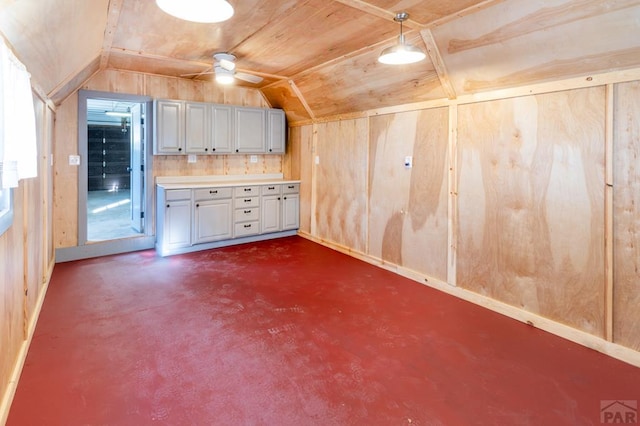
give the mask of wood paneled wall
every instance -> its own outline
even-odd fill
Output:
[[[50,213],[52,201],[52,171],[49,159],[53,142],[53,132],[54,112],[39,98],[34,96],[34,105],[36,116],[38,159],[38,177],[22,180],[14,191],[14,216],[12,225],[4,234],[0,235],[0,307],[0,425],[7,412],[11,396],[15,388],[21,358],[26,352],[28,339],[33,330],[45,286],[48,282],[54,261],[54,252],[52,246],[52,217]]]
[[[153,98],[176,99],[191,101],[221,103],[248,106],[269,107],[259,90],[237,87],[221,87],[212,82],[198,81],[108,69],[98,73],[83,85],[83,89],[107,92],[149,96]],[[54,242],[56,248],[73,247],[78,245],[77,221],[78,199],[78,168],[68,165],[67,156],[78,152],[77,130],[78,123],[77,112],[77,93],[64,100],[57,113],[56,137],[57,141],[55,153],[56,160],[55,203],[54,211],[56,227]],[[180,156],[154,156],[152,168],[154,178],[158,176],[190,176],[283,173],[283,155],[258,155],[258,163],[251,163],[249,155],[207,156],[197,156],[197,163],[189,164],[186,155]]]
[[[640,341],[640,251],[640,100],[640,81],[570,89],[565,85],[534,95],[513,95],[495,100],[450,102],[449,106],[387,113],[372,111],[363,118],[303,125],[295,130],[296,140],[315,134],[311,149],[300,150],[300,170],[312,170],[301,178],[312,191],[302,196],[312,211],[302,210],[301,223],[312,223],[309,229],[301,227],[302,234],[356,256],[436,286],[521,319],[544,324],[547,329],[609,353],[623,352],[640,365]],[[613,262],[608,260],[606,241],[613,241]],[[412,155],[413,169],[403,168],[404,157]],[[608,186],[606,176],[611,166],[614,182]],[[613,211],[612,227],[607,228],[608,212]],[[613,203],[607,200],[608,191],[613,191]],[[607,275],[612,264],[613,279]]]

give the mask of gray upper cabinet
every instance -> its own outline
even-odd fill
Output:
[[[266,149],[266,128],[265,109],[250,107],[235,107],[235,152],[242,153],[265,153]]]
[[[225,105],[211,105],[210,112],[211,146],[212,153],[219,154],[229,153],[233,152],[233,107]]]
[[[186,152],[190,154],[204,154],[209,152],[210,148],[209,119],[208,115],[209,105],[203,103],[185,102],[185,138]]]
[[[156,131],[155,133],[154,154],[163,154],[174,155],[184,153],[185,147],[183,110],[184,108],[184,102],[180,101],[164,100],[156,100],[154,110]]]
[[[283,110],[277,109],[269,109],[267,112],[267,153],[281,154],[285,153],[286,127],[285,115]]]
[[[284,111],[277,109],[270,109],[173,100],[156,100],[154,113],[155,119],[154,154],[158,155],[211,154],[263,154],[267,153],[284,154],[287,131]]]

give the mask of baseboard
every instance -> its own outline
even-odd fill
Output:
[[[0,403],[0,425],[4,426],[6,424],[13,399],[15,395],[20,377],[34,333],[37,323],[45,298],[55,264],[55,262],[51,262],[48,269],[46,277],[35,305],[33,313],[29,321],[27,337],[23,342],[18,353],[10,379],[3,393],[2,401]]]
[[[425,285],[519,321],[599,352],[640,368],[640,352],[634,350],[552,320],[474,292],[451,285],[442,281],[394,264],[336,243],[315,237],[303,231],[298,231],[299,236],[371,264],[385,269]]]

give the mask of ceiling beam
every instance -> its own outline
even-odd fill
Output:
[[[101,54],[100,65],[100,69],[104,69],[108,66],[109,57],[120,16],[122,10],[123,0],[111,0],[109,1],[107,22],[104,34],[103,44]]]
[[[439,78],[441,84],[448,98],[452,100],[457,98],[457,96],[450,80],[448,72],[432,33],[430,29],[425,29],[419,32],[426,46],[428,54]]]
[[[364,1],[360,0],[334,0],[345,5],[359,10],[386,20],[393,21],[397,13],[370,4]],[[425,28],[425,26],[416,21],[409,19],[405,20],[402,24],[413,29],[421,29]]]
[[[312,120],[315,120],[315,115],[310,107],[299,89],[293,80],[288,80],[288,82],[292,90],[298,98],[301,103]]]

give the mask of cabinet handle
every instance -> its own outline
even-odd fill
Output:
[[[251,212],[251,210],[244,210],[245,215],[246,214],[250,214]]]
[[[209,190],[210,194],[216,194],[219,192],[216,190],[210,190],[210,192]]]
[[[288,189],[293,189],[296,187],[292,185],[290,185],[289,184]]]
[[[245,193],[246,192],[250,192],[251,190],[251,188],[244,188]]]
[[[244,199],[245,204],[246,203],[249,203],[253,200],[249,199]]]
[[[272,186],[273,187],[268,187],[268,190],[273,190],[276,188]]]
[[[244,228],[250,228],[251,226],[251,224],[246,224],[245,223]]]

